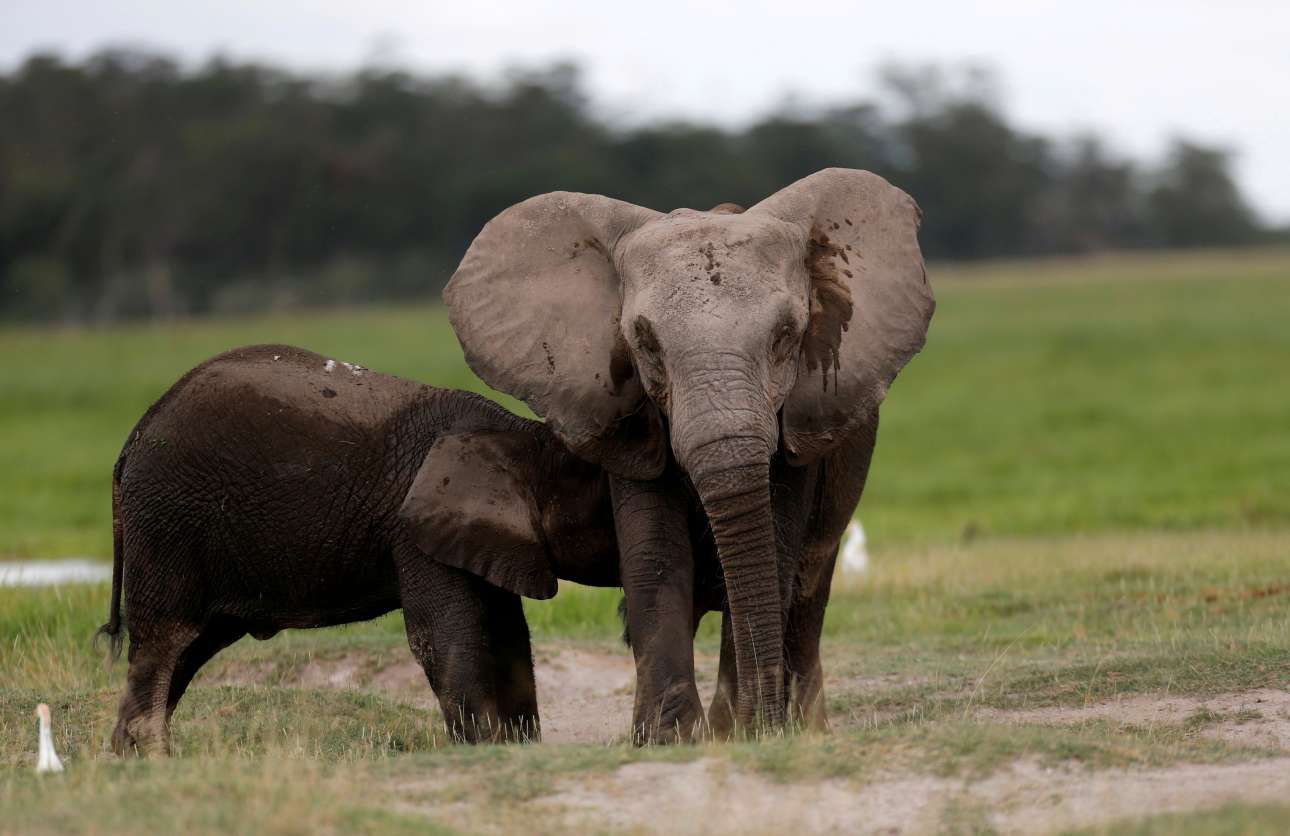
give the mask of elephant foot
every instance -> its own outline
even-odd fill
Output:
[[[450,708],[442,705],[447,732],[450,740],[455,743],[464,744],[497,743],[506,740],[511,733],[506,724],[502,722],[495,711],[491,710],[470,709],[463,706],[454,706]]]
[[[792,677],[790,681],[788,715],[793,726],[797,730],[822,733],[829,731],[825,698],[823,688],[823,672],[817,660],[806,675]]]
[[[503,720],[502,732],[498,742],[523,744],[528,743],[537,743],[541,741],[540,721],[536,715],[532,715]]]
[[[498,712],[494,700],[479,700],[461,701],[450,698],[440,702],[449,739],[454,743],[465,744],[498,743],[528,743],[541,741],[540,722],[536,712],[508,713]]]
[[[735,731],[734,698],[720,689],[714,697],[707,716],[708,732],[714,740],[729,740],[733,738]]]
[[[633,726],[633,741],[637,746],[694,742],[703,724],[703,711],[696,687],[692,681],[674,683],[666,688],[660,698],[639,700]]]
[[[138,748],[137,741],[128,731],[124,722],[119,720],[114,730],[111,741],[112,749],[115,754],[122,757],[138,754]]]
[[[168,757],[171,753],[168,729],[157,721],[146,717],[136,717],[131,720],[119,719],[113,733],[111,743],[113,752],[120,757]]]

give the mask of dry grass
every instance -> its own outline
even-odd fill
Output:
[[[827,736],[799,734],[742,743],[636,749],[621,743],[631,701],[629,689],[574,674],[623,665],[628,651],[614,643],[613,593],[571,587],[550,603],[536,641],[544,706],[575,706],[565,722],[602,730],[597,742],[519,747],[445,746],[425,687],[415,682],[397,616],[348,628],[287,633],[265,643],[244,640],[210,665],[179,708],[175,736],[180,755],[166,764],[122,763],[104,752],[123,669],[105,670],[87,640],[106,608],[106,588],[0,594],[0,633],[10,637],[0,651],[0,821],[20,823],[22,832],[115,832],[164,829],[170,817],[201,832],[302,832],[412,827],[429,822],[441,827],[562,832],[609,803],[650,764],[713,789],[712,807],[680,809],[715,817],[709,831],[720,833],[749,787],[766,798],[849,798],[899,810],[920,790],[918,815],[930,828],[1003,827],[1043,810],[1041,789],[1085,800],[1096,787],[1134,786],[1148,804],[1150,788],[1170,774],[1206,765],[1227,770],[1286,756],[1274,740],[1212,733],[1268,718],[1225,708],[1224,694],[1284,686],[1290,678],[1290,615],[1280,583],[1290,572],[1286,533],[1254,531],[985,540],[963,545],[888,549],[876,553],[869,576],[839,580],[829,615],[825,654],[833,732]],[[66,777],[42,782],[32,772],[35,702],[54,704],[58,745],[70,767]],[[1264,767],[1249,766],[1247,791],[1196,796],[1198,810],[1241,801],[1267,803]],[[1144,704],[1190,699],[1196,707],[1147,722],[1115,714],[1116,700]],[[1237,806],[1216,821],[1276,821],[1276,808]],[[716,645],[709,633],[700,643],[700,672],[705,692],[711,688]],[[1104,823],[1090,803],[1060,820],[1071,826]],[[1079,723],[1043,712],[1089,711]],[[1010,787],[1027,802],[998,807]],[[837,802],[840,817],[870,809]],[[563,605],[577,614],[567,619],[553,612]],[[57,816],[38,812],[57,800]]]

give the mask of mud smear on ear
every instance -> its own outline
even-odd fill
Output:
[[[847,281],[853,274],[849,266],[850,260],[845,250],[831,240],[826,232],[817,227],[812,230],[804,262],[811,280],[810,316],[802,344],[802,349],[809,371],[821,369],[823,390],[827,391],[830,369],[834,372],[835,391],[837,386],[837,372],[840,367],[840,346],[843,332],[847,330],[853,311],[852,295]]]

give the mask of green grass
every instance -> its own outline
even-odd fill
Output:
[[[927,348],[899,378],[884,409],[881,437],[862,514],[874,543],[942,543],[981,534],[1052,534],[1140,528],[1286,526],[1290,516],[1290,389],[1280,384],[1290,364],[1290,251],[1124,257],[1083,262],[1029,262],[931,270],[939,305]],[[136,418],[184,371],[225,348],[255,342],[287,342],[437,385],[484,391],[466,367],[441,309],[336,311],[224,321],[197,321],[91,330],[8,329],[0,331],[0,456],[0,556],[110,555],[108,492],[112,463]]]
[[[221,351],[244,344],[273,342],[300,345],[381,370],[448,387],[485,391],[484,385],[468,371],[442,309],[336,311],[229,321],[198,321],[89,330],[0,329],[0,353],[12,360],[0,370],[0,436],[3,440],[3,459],[0,463],[0,555],[51,557],[73,554],[110,558],[110,472],[128,433],[145,410],[186,370]],[[492,393],[514,409],[518,403]]]
[[[1290,683],[1290,388],[1280,383],[1290,365],[1290,251],[988,265],[933,271],[940,304],[929,347],[902,376],[884,410],[881,443],[861,512],[874,547],[873,570],[860,580],[838,578],[826,620],[824,653],[835,732],[726,744],[637,749],[621,746],[448,747],[435,713],[365,687],[371,674],[408,657],[400,614],[331,630],[287,631],[266,643],[244,639],[212,662],[175,714],[176,757],[167,763],[119,761],[105,752],[126,665],[107,668],[89,638],[108,613],[107,585],[0,591],[0,832],[403,832],[427,828],[558,831],[559,818],[532,805],[573,780],[589,787],[626,763],[707,758],[787,784],[837,778],[861,785],[908,773],[973,780],[1020,761],[1087,770],[1233,762],[1275,755],[1207,736],[1215,726],[1261,718],[1200,708],[1173,722],[1138,727],[1100,719],[1059,726],[1009,721],[996,712],[1082,705],[1142,694],[1206,696]],[[134,420],[183,370],[226,347],[260,340],[294,343],[390,372],[479,391],[439,310],[410,308],[84,331],[0,330],[0,507],[0,556],[109,555],[108,486],[111,463]],[[560,646],[619,653],[618,592],[565,585],[554,601],[525,603],[538,655]],[[1285,808],[1236,805],[1207,813],[1149,818],[1095,832],[1249,833],[1285,829]],[[50,701],[68,774],[47,780],[33,775],[34,704]],[[359,691],[304,687],[299,674],[317,662],[359,660]],[[946,830],[988,829],[990,811],[965,799],[946,808]],[[701,654],[717,652],[717,619],[709,615],[698,634]],[[255,670],[254,683],[214,684],[221,675]]]
[[[1290,519],[1290,388],[1282,383],[1290,366],[1290,256],[1208,259],[1193,268],[1185,254],[1151,261],[1136,259],[1080,267],[1012,266],[1009,273],[932,274],[939,302],[927,348],[897,381],[887,401],[871,484],[861,513],[879,540],[942,540],[959,534],[1058,534],[1110,529],[1285,525]]]
[[[1290,806],[1230,804],[1217,810],[1194,813],[1157,815],[1133,822],[1122,823],[1092,830],[1080,831],[1081,834],[1101,834],[1105,836],[1262,836],[1275,833],[1284,833],[1290,830]]]
[[[1003,708],[1072,705],[1128,693],[1169,689],[1197,695],[1290,682],[1290,539],[1283,533],[1198,532],[1066,539],[979,540],[973,544],[903,550],[878,556],[872,573],[861,580],[838,579],[825,621],[825,650],[832,671],[852,676],[917,676],[917,687],[889,688],[871,699],[838,698],[833,712],[926,709],[935,693],[964,692],[944,705],[957,709],[966,701]],[[122,670],[107,670],[89,638],[108,613],[107,584],[38,590],[0,589],[0,669],[7,673],[7,687],[25,690],[94,690],[118,687]],[[271,661],[284,677],[319,656],[361,653],[379,667],[407,654],[401,616],[397,613],[373,621],[325,630],[287,631],[267,643],[245,639],[221,657],[248,663]],[[535,645],[573,640],[614,648],[622,626],[616,613],[619,591],[567,585],[553,601],[525,601]],[[718,617],[709,614],[698,637],[701,652],[717,651]]]
[[[398,615],[343,628],[286,632],[265,643],[245,639],[213,661],[207,675],[254,667],[263,672],[256,685],[195,684],[174,718],[178,757],[165,767],[117,760],[105,752],[125,665],[106,668],[88,638],[106,611],[106,585],[36,591],[0,590],[0,671],[0,820],[23,832],[164,829],[169,807],[189,826],[208,832],[241,832],[249,821],[269,832],[405,828],[425,819],[452,825],[454,802],[513,824],[528,822],[527,805],[571,780],[590,782],[630,762],[718,758],[781,783],[839,778],[864,784],[906,774],[978,779],[1016,761],[1091,770],[1232,762],[1271,755],[1203,736],[1214,724],[1258,719],[1199,710],[1172,722],[1135,727],[1097,719],[1060,727],[979,716],[977,710],[1070,706],[1144,693],[1204,696],[1256,687],[1283,687],[1290,678],[1290,589],[1284,585],[1290,566],[1284,535],[1256,532],[1199,532],[1046,539],[981,539],[966,545],[903,548],[881,555],[864,580],[838,579],[828,617],[824,659],[835,682],[829,708],[838,730],[826,737],[799,735],[741,743],[639,749],[623,746],[448,747],[436,716],[380,694],[293,686],[293,675],[318,658],[361,658],[373,671],[408,656]],[[618,629],[612,592],[573,587],[530,609],[538,653],[573,642],[590,649],[611,647]],[[41,698],[54,705],[58,746],[69,763],[69,775],[42,782],[30,774],[34,725],[30,711]],[[1229,814],[1236,823],[1282,813],[1241,808]],[[41,818],[30,812],[42,801],[57,801],[58,815]],[[701,636],[700,652],[715,653],[715,635]],[[575,618],[552,617],[564,600]]]

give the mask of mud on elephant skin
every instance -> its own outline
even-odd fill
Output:
[[[700,720],[693,683],[692,644],[679,651],[692,620],[694,563],[678,473],[694,486],[710,526],[728,597],[732,723],[780,728],[792,713],[818,718],[818,638],[837,542],[860,495],[877,427],[878,409],[896,375],[924,343],[934,306],[917,240],[920,212],[910,197],[875,174],[830,168],[794,183],[743,212],[728,204],[708,212],[680,209],[666,214],[597,195],[558,192],[534,197],[499,214],[477,236],[444,292],[452,324],[473,370],[491,386],[524,400],[575,453],[610,470],[629,623],[637,613],[644,633],[633,624],[638,670],[636,726],[651,739],[683,738]],[[791,475],[804,492],[782,500],[771,489],[774,475]],[[780,543],[786,523],[799,542]]]
[[[191,370],[150,408],[127,438],[113,475],[114,567],[111,616],[104,628],[117,654],[123,641],[121,602],[130,639],[128,675],[113,740],[116,751],[168,752],[170,716],[196,672],[218,652],[247,634],[262,640],[285,628],[321,627],[371,618],[402,606],[410,645],[440,701],[451,735],[466,741],[538,738],[539,727],[529,635],[518,594],[547,598],[556,591],[556,573],[590,583],[617,584],[616,548],[604,471],[572,456],[541,423],[521,419],[477,395],[420,385],[285,345],[237,348]]]

